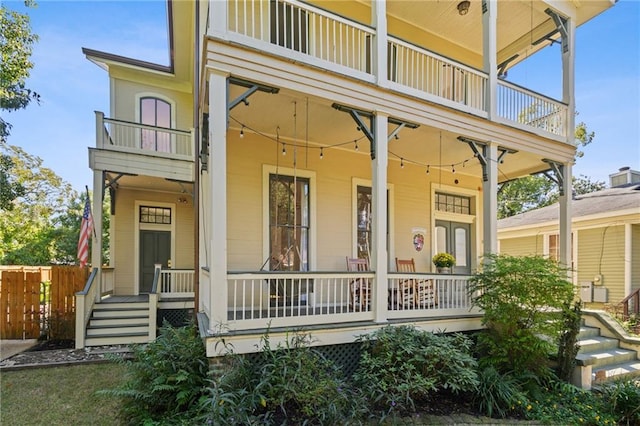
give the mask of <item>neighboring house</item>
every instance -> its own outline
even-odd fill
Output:
[[[619,303],[633,292],[640,289],[640,172],[631,170],[626,166],[610,176],[610,188],[574,197],[572,204],[572,254],[571,261],[574,282],[579,288],[579,295],[588,306],[602,308],[604,303]],[[558,259],[558,218],[559,208],[558,203],[497,221],[500,252],[515,255],[527,255],[531,254],[548,256],[553,259]]]
[[[575,153],[574,136],[575,28],[613,6],[612,0],[572,1],[383,1],[214,0],[193,2],[168,1],[171,64],[162,66],[85,48],[86,57],[106,70],[110,78],[111,108],[107,114],[96,113],[96,146],[89,149],[89,164],[94,173],[94,213],[99,236],[102,194],[111,194],[111,265],[102,268],[94,255],[95,274],[78,298],[77,346],[154,339],[156,317],[171,316],[195,308],[209,357],[221,353],[220,335],[239,353],[255,351],[261,335],[269,328],[273,345],[284,338],[288,330],[301,327],[312,331],[317,346],[343,344],[387,324],[411,323],[428,330],[475,330],[482,325],[479,311],[471,309],[465,286],[483,253],[497,252],[497,185],[502,181],[549,169],[563,192],[559,222],[561,255],[568,259],[571,167]],[[547,47],[561,55],[562,69],[531,69],[540,78],[562,80],[562,99],[553,99],[507,81],[506,70]],[[430,257],[444,250],[458,258],[453,274],[437,274]],[[416,272],[397,272],[395,259],[414,259]],[[347,270],[347,258],[366,258],[365,270]]]

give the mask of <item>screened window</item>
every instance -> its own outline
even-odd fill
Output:
[[[144,97],[140,99],[140,115],[141,123],[150,126],[167,128],[171,128],[171,105],[167,102],[158,98],[148,97]],[[142,148],[161,152],[171,152],[171,136],[168,132],[152,129],[142,129],[141,134],[141,144]]]
[[[269,230],[271,261],[271,270],[309,271],[310,202],[309,189],[309,179],[297,177],[270,174],[269,181]]]
[[[435,193],[435,208],[437,211],[455,213],[470,215],[471,213],[471,204],[470,197],[461,196],[442,193]]]
[[[144,206],[140,206],[139,213],[139,223],[164,224],[171,224],[171,209],[169,208],[156,207]]]

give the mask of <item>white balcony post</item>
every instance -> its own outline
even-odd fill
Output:
[[[373,237],[372,245],[373,245],[372,267],[375,272],[373,301],[374,319],[378,323],[387,321],[388,280],[387,227],[387,191],[388,141],[387,137],[388,127],[388,114],[377,112],[374,119],[374,131],[375,157],[372,162],[372,190],[373,202],[372,211],[373,221],[372,225]]]
[[[96,148],[103,148],[104,144],[104,132],[105,134],[104,125],[104,113],[99,111],[95,111],[96,119]]]
[[[566,130],[567,142],[572,144],[575,143],[575,24],[573,19],[569,18],[566,22],[566,29],[568,36],[568,47],[567,51],[562,53],[563,85],[563,102],[567,104]]]
[[[571,248],[572,208],[571,204],[572,196],[572,164],[569,162],[563,164],[562,171],[562,188],[560,188],[563,193],[559,198],[559,260],[560,264],[569,267],[571,266]]]
[[[372,48],[374,55],[372,59],[373,72],[376,78],[376,81],[379,86],[384,87],[387,85],[388,77],[387,73],[388,65],[388,56],[387,54],[388,44],[386,10],[386,0],[376,0],[372,2],[372,26],[376,29],[375,44]]]
[[[93,224],[92,237],[91,264],[92,268],[98,268],[99,271],[95,278],[97,289],[95,301],[99,303],[102,293],[102,276],[101,272],[102,256],[102,205],[104,189],[103,170],[94,170],[93,175],[93,197],[92,210]]]
[[[209,13],[209,27],[207,33],[210,35],[214,35],[220,38],[227,38],[228,26],[228,1],[222,0],[208,1]]]
[[[624,256],[624,298],[630,295],[633,289],[632,284],[632,269],[633,265],[632,260],[632,245],[633,229],[631,223],[626,223],[624,226],[624,238],[625,243]]]
[[[227,284],[227,162],[227,113],[228,109],[227,86],[228,73],[220,70],[209,70],[209,142],[210,146],[209,165],[209,182],[210,192],[209,196],[212,201],[208,227],[211,231],[209,262],[204,263],[211,265],[210,276],[210,292],[209,290],[211,312],[208,312],[210,329],[224,329],[219,325],[227,323],[227,295],[228,291]]]
[[[486,164],[487,179],[483,183],[483,249],[484,255],[490,254],[494,254],[498,252],[497,234],[497,199],[498,177],[497,152],[497,145],[494,143],[488,143],[486,149]]]
[[[491,121],[496,118],[497,110],[497,37],[497,19],[498,9],[497,0],[482,0],[483,11],[482,20],[483,30],[483,59],[484,71],[488,76],[486,88],[486,101],[485,109],[488,113],[488,117]]]

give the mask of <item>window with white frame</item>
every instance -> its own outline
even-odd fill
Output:
[[[154,97],[140,97],[140,120],[141,124],[157,127],[171,128],[171,104],[164,100]],[[170,133],[152,129],[141,129],[141,148],[162,152],[171,152],[171,137]]]

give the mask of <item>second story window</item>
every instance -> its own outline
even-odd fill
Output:
[[[171,128],[171,105],[164,100],[152,97],[144,97],[140,99],[140,110],[141,124],[157,127]],[[150,129],[143,129],[141,132],[141,148],[146,149],[163,152],[171,152],[171,136],[169,133]]]

